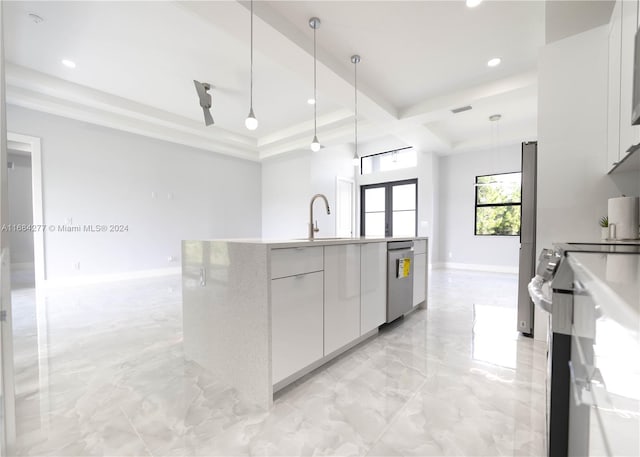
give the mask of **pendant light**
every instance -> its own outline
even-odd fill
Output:
[[[357,76],[357,65],[360,61],[361,57],[356,54],[351,56],[351,61],[354,65],[354,130],[354,145],[355,143],[353,162],[354,166],[358,166],[360,163],[360,159],[358,153],[358,103]]]
[[[251,0],[251,14],[250,29],[251,27],[250,36],[250,109],[249,114],[245,121],[245,125],[247,129],[251,130],[255,130],[258,126],[258,121],[254,115],[253,104],[253,19],[254,15],[253,10],[253,0]]]
[[[310,147],[313,152],[316,152],[320,150],[321,146],[317,137],[317,68],[316,45],[316,31],[321,25],[320,19],[316,17],[309,18],[309,26],[313,29],[314,61],[314,97],[315,103],[313,104],[314,108],[314,136]]]

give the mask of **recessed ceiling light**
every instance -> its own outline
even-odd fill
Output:
[[[76,63],[72,61],[67,59],[64,59],[61,61],[63,65],[69,68],[74,68],[76,67]]]
[[[497,58],[493,58],[488,61],[487,64],[490,67],[494,67],[498,66],[501,62],[501,59],[496,57]]]
[[[467,7],[472,8],[473,8],[479,5],[482,1],[483,0],[466,0],[466,3]]]
[[[43,22],[44,20],[42,17],[37,14],[33,13],[28,13],[28,17],[35,23],[38,24]]]
[[[310,105],[314,105],[316,103],[314,98],[309,98],[307,101],[308,104]]]

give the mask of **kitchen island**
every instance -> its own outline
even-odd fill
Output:
[[[387,242],[403,240],[414,241],[414,258],[411,269],[414,281],[412,307],[426,306],[427,286],[427,237],[411,238],[340,238],[308,240],[186,240],[182,242],[183,306],[184,349],[186,357],[206,368],[220,381],[236,389],[249,400],[267,409],[273,404],[273,393],[354,346],[375,335],[386,320],[387,288]]]

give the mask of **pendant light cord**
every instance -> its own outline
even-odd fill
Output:
[[[317,26],[313,28],[314,40],[314,101],[315,99],[314,108],[314,136],[317,136],[317,71],[316,58],[317,60],[316,53],[316,30]]]
[[[357,92],[358,94],[357,83],[357,62],[354,62],[354,87],[355,89],[354,94],[355,116],[355,158],[358,158],[358,99]]]
[[[251,29],[250,34],[250,109],[252,109],[253,93],[253,14],[253,0],[251,0],[251,16],[250,25]]]

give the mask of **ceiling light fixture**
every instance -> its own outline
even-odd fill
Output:
[[[488,61],[487,64],[490,67],[494,67],[498,66],[501,62],[501,59],[497,57],[495,58],[493,58]]]
[[[360,160],[358,153],[358,101],[357,92],[358,94],[357,85],[357,64],[361,61],[361,57],[356,54],[351,56],[351,61],[354,65],[354,128],[354,145],[355,143],[354,152],[354,156],[353,158],[354,166],[359,166]]]
[[[482,1],[483,0],[466,0],[466,6],[470,8],[473,8],[479,5]]]
[[[251,30],[250,35],[250,109],[249,114],[245,121],[245,125],[247,129],[251,130],[255,130],[258,126],[258,121],[254,115],[253,104],[253,19],[254,15],[253,10],[253,0],[251,0],[251,17],[250,26]]]
[[[68,59],[63,59],[61,62],[62,64],[68,68],[72,68],[70,69],[76,68],[76,63]]]
[[[316,43],[316,31],[321,25],[320,19],[316,17],[309,18],[309,25],[313,30],[313,39],[314,67],[314,101],[318,100],[317,99],[317,66]],[[313,152],[316,152],[320,150],[321,146],[317,137],[317,103],[314,103],[314,136],[310,147]]]

